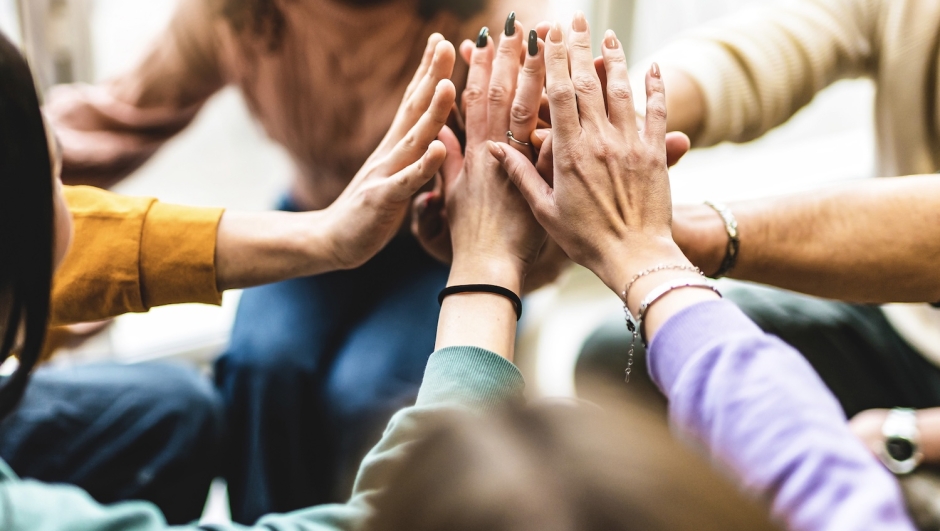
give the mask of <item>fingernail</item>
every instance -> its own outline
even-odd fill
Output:
[[[539,50],[538,45],[538,35],[536,30],[530,30],[528,38],[528,54],[533,57],[537,55]]]
[[[658,63],[654,62],[655,63],[652,63],[650,72],[653,78],[661,78],[661,72]]]
[[[516,13],[513,10],[509,15],[506,20],[505,27],[505,35],[508,37],[514,36],[515,32]]]
[[[578,32],[582,32],[587,31],[588,25],[586,20],[585,15],[582,11],[577,11],[574,16],[572,23],[572,29]]]
[[[607,48],[612,50],[618,48],[618,41],[616,36],[613,30],[607,30],[604,41]]]
[[[490,150],[491,154],[495,156],[496,158],[501,160],[506,156],[502,149],[499,145],[492,141],[487,141],[488,149]]]
[[[488,44],[489,31],[488,27],[484,27],[480,31],[476,43],[476,48],[485,48]]]
[[[561,43],[563,40],[563,33],[561,27],[559,23],[555,22],[552,26],[549,32],[549,37],[552,42],[557,43]]]

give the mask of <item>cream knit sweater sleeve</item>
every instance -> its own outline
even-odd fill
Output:
[[[702,89],[706,104],[706,112],[702,131],[694,141],[698,147],[726,141],[744,142],[755,138],[785,121],[812,99],[817,92],[837,80],[870,74],[874,70],[878,41],[878,19],[889,0],[789,0],[744,10],[687,34],[633,69],[638,105],[644,105],[642,77],[650,61],[658,61],[664,70],[674,69],[690,75]]]

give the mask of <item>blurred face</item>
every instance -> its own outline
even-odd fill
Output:
[[[50,157],[52,164],[52,173],[54,200],[54,214],[55,218],[54,231],[54,268],[58,268],[67,253],[70,246],[73,232],[72,225],[72,217],[65,200],[62,182],[60,177],[62,168],[62,150],[50,124],[45,120],[45,127]]]

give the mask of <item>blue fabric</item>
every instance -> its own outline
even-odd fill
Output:
[[[224,416],[221,399],[208,380],[195,371],[180,366],[153,363],[136,365],[99,364],[62,368],[42,368],[34,374],[23,399],[14,411],[0,422],[0,455],[20,477],[52,483],[67,483],[79,486],[102,504],[128,500],[146,500],[157,504],[171,524],[185,524],[200,517],[210,482],[218,474]]]
[[[447,284],[448,268],[429,257],[410,235],[400,234],[372,260],[356,270],[334,272],[245,290],[241,299],[229,349],[215,364],[216,381],[226,403],[229,447],[225,461],[233,521],[250,525],[260,516],[348,498],[354,475],[363,456],[380,438],[382,430],[396,411],[414,403],[427,361],[434,347],[436,323],[439,311],[436,295]],[[295,210],[289,203],[281,209]]]

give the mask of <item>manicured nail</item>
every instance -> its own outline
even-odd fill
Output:
[[[652,63],[650,72],[653,78],[661,78],[661,72],[658,63],[654,62],[655,63]]]
[[[572,23],[572,30],[579,32],[583,32],[588,30],[588,25],[586,20],[585,15],[582,11],[577,11],[574,16]]]
[[[539,50],[538,45],[538,36],[536,30],[530,30],[528,38],[528,54],[533,57],[537,55]]]
[[[606,47],[613,50],[618,48],[618,41],[616,36],[613,30],[607,30],[604,41]]]
[[[488,43],[489,31],[488,27],[484,27],[480,31],[476,43],[476,48],[485,48]]]
[[[505,27],[505,35],[508,37],[514,36],[515,32],[516,13],[514,11],[509,14],[506,20]]]
[[[501,160],[506,156],[503,150],[499,145],[492,141],[487,141],[488,148],[492,155]]]
[[[561,43],[563,40],[563,33],[561,27],[559,23],[555,22],[552,26],[549,32],[549,37],[552,42],[557,43]]]

